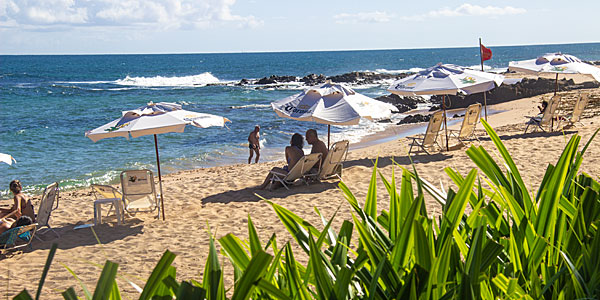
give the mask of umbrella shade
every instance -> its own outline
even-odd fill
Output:
[[[86,132],[86,136],[95,142],[104,138],[117,137],[123,137],[128,138],[130,134],[134,138],[146,135],[173,132],[183,132],[186,125],[204,128],[212,126],[223,126],[228,119],[214,115],[194,112],[181,109],[181,106],[173,103],[166,103],[162,102],[156,104],[150,103],[146,106],[130,111],[124,111],[122,117],[90,131]]]
[[[204,128],[212,126],[222,126],[230,120],[223,117],[214,115],[194,112],[181,109],[181,105],[166,102],[154,103],[151,102],[146,105],[134,110],[122,112],[122,117],[85,133],[86,137],[90,138],[94,142],[105,138],[116,137],[123,137],[127,138],[131,135],[134,138],[146,135],[154,135],[155,147],[159,180],[162,217],[165,219],[160,162],[158,148],[157,134],[173,132],[183,132],[186,125]]]
[[[8,154],[0,153],[0,162],[3,162],[9,165],[12,165],[13,161],[16,163],[16,161],[12,156]]]
[[[418,73],[396,81],[389,86],[388,91],[392,93],[404,96],[427,95],[454,95],[458,93],[469,94],[483,92],[490,90],[501,84],[504,78],[502,75],[478,71],[451,64],[439,64]]]
[[[589,64],[585,63],[578,58],[572,55],[557,53],[549,53],[534,59],[518,61],[513,61],[509,62],[509,71],[518,71],[533,74],[583,74],[591,77],[600,83],[600,68],[598,68]]]
[[[341,84],[326,83],[320,86],[311,88],[300,93],[271,103],[272,107],[278,116],[303,121],[310,121],[323,124],[334,125],[355,125],[359,123],[360,118],[365,118],[370,120],[387,119],[391,118],[392,111],[397,111],[396,107],[390,104],[382,102],[360,94],[349,88]]]

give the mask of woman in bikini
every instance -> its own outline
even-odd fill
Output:
[[[35,215],[33,206],[31,202],[27,197],[22,191],[22,186],[19,180],[14,180],[10,182],[9,188],[14,195],[13,199],[15,204],[9,209],[0,209],[0,227],[6,227],[10,228],[12,224],[22,216],[27,216],[31,218],[32,222],[35,222]]]
[[[302,135],[296,133],[291,136],[290,146],[285,147],[285,154],[287,165],[282,168],[276,167],[270,171],[274,171],[282,172],[286,173],[293,168],[296,163],[304,156],[304,152],[302,149],[304,142]],[[261,186],[259,186],[259,189],[265,189],[269,184],[273,175],[269,172],[267,177]],[[273,184],[278,184],[277,182]]]

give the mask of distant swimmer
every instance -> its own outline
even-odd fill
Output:
[[[259,143],[260,137],[260,126],[256,125],[254,129],[249,135],[248,139],[249,145],[249,153],[248,164],[250,164],[254,153],[256,153],[255,163],[258,163],[260,156],[260,141]]]

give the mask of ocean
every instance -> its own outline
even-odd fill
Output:
[[[298,84],[287,84],[281,87],[236,86],[241,79],[256,79],[272,75],[289,75],[301,77],[312,73],[330,76],[355,71],[369,71],[394,74],[421,70],[440,62],[471,66],[479,66],[479,52],[477,47],[465,48],[346,51],[264,53],[121,55],[0,55],[0,153],[10,153],[18,162],[12,166],[0,164],[0,198],[9,198],[8,185],[12,179],[20,179],[28,192],[37,192],[50,182],[59,181],[62,188],[84,187],[92,183],[117,183],[120,171],[127,169],[147,168],[156,172],[153,138],[148,136],[128,140],[121,138],[104,139],[94,144],[84,133],[119,117],[122,111],[136,108],[150,102],[176,102],[189,110],[225,116],[232,121],[227,128],[186,128],[185,132],[159,135],[159,144],[162,172],[169,173],[181,170],[247,162],[247,136],[256,123],[261,125],[262,161],[283,159],[282,152],[294,132],[304,133],[308,128],[315,128],[322,134],[326,133],[326,125],[289,120],[277,117],[270,107],[270,102],[298,93],[304,87]],[[492,47],[493,59],[486,62],[486,70],[500,72],[506,70],[509,61],[527,59],[549,52],[561,52],[574,55],[584,60],[600,60],[600,43]],[[332,140],[348,139],[355,144],[364,136],[384,130],[387,124],[362,121],[358,126],[332,127]],[[352,87],[370,97],[385,95],[388,82]]]

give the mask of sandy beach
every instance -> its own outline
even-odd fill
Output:
[[[289,190],[261,191],[256,190],[270,169],[284,163],[280,161],[249,165],[241,164],[183,171],[163,177],[166,221],[154,219],[155,213],[140,213],[132,217],[127,217],[124,225],[117,225],[114,216],[105,217],[103,224],[93,228],[95,235],[90,228],[74,230],[74,226],[93,222],[93,196],[90,188],[62,192],[58,210],[52,214],[51,223],[59,234],[58,239],[51,231],[40,237],[45,241],[33,241],[33,250],[12,254],[0,261],[0,289],[5,291],[0,296],[13,296],[24,288],[35,292],[51,243],[58,243],[58,249],[44,287],[44,299],[61,299],[60,293],[72,285],[81,296],[83,291],[66,267],[72,270],[92,291],[101,272],[101,266],[107,259],[119,263],[119,273],[122,277],[117,280],[124,297],[135,298],[138,294],[125,278],[141,286],[164,251],[168,249],[176,254],[177,280],[200,279],[208,252],[209,231],[218,238],[230,232],[241,238],[247,238],[248,215],[252,218],[262,240],[266,242],[275,232],[280,246],[291,238],[267,201],[261,200],[257,195],[287,208],[318,227],[322,227],[320,218],[314,211],[315,206],[328,218],[339,208],[334,227],[351,218],[351,210],[338,189],[336,180],[306,185],[295,186]],[[487,108],[499,112],[489,116],[489,123],[496,129],[515,161],[525,181],[534,193],[548,164],[555,163],[569,137],[578,132],[586,142],[600,125],[600,90],[592,89],[560,93],[564,96],[559,109],[569,113],[579,92],[589,92],[591,98],[582,120],[583,125],[551,133],[523,133],[527,116],[537,115],[537,106],[542,98],[549,99],[550,94],[503,103]],[[408,155],[409,138],[391,138],[394,128],[385,133],[388,137],[383,144],[367,139],[364,147],[352,148],[344,165],[343,180],[359,200],[365,198],[374,162],[378,158],[378,167],[385,176],[391,177],[393,169],[398,175],[400,167],[410,167]],[[428,181],[446,188],[453,186],[443,169],[450,166],[464,175],[475,166],[462,149],[429,155],[419,154],[411,157],[419,174]],[[582,170],[593,176],[600,174],[600,140],[596,139],[585,156]],[[472,145],[481,145],[491,152],[496,153],[494,147],[479,124],[480,142],[474,141]],[[379,209],[387,208],[387,191],[379,178],[377,195],[381,204]],[[442,209],[437,202],[427,196],[427,209],[433,217]],[[232,269],[222,256],[225,267],[226,287],[233,286]],[[458,129],[461,124],[458,120],[449,129]],[[35,196],[33,204],[37,206],[40,196]]]

